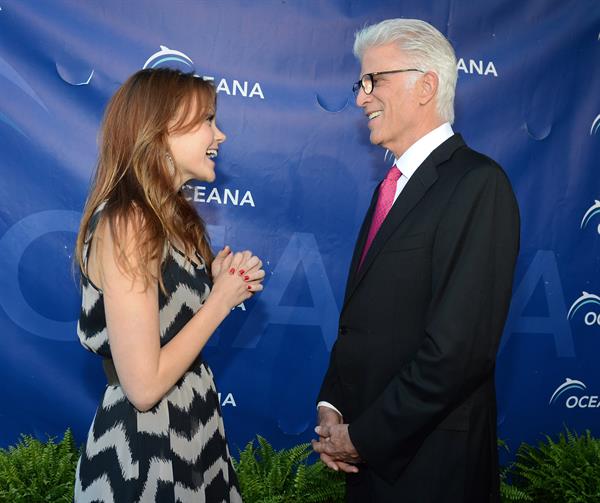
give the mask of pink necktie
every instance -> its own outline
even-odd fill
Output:
[[[369,231],[359,264],[358,269],[359,271],[373,240],[386,217],[393,204],[397,186],[397,182],[401,175],[400,171],[394,164],[390,169],[380,186],[377,203],[373,215]]]

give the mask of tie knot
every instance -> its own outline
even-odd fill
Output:
[[[389,170],[386,176],[385,180],[388,181],[397,182],[399,178],[400,178],[402,173],[400,171],[394,164]]]

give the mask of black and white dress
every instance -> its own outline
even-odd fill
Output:
[[[210,503],[214,502],[237,503],[242,501],[227,445],[220,408],[211,370],[200,356],[191,367],[156,405],[148,412],[140,412],[129,402],[120,385],[107,386],[88,434],[87,440],[77,467],[74,499],[76,503]],[[168,295],[159,290],[160,330],[161,346],[171,340],[202,306],[210,291],[211,283],[202,259],[196,267],[173,247],[169,245],[163,265],[163,281]],[[82,305],[77,334],[84,347],[104,358],[111,358],[102,292],[82,273]],[[102,208],[91,219],[84,254],[87,261],[87,251]]]

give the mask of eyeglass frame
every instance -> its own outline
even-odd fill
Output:
[[[409,69],[403,69],[365,73],[360,79],[353,84],[352,89],[354,95],[357,96],[359,92],[359,89],[362,89],[366,95],[370,95],[372,93],[375,86],[375,82],[374,77],[380,75],[399,73],[410,72],[414,71],[422,73],[426,73],[422,69],[411,68]],[[367,76],[371,83],[371,87],[368,93],[363,82]]]

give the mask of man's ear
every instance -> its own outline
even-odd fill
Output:
[[[430,71],[426,71],[419,80],[419,102],[421,105],[425,105],[431,101],[435,97],[437,93],[439,83],[439,79],[436,73]]]

